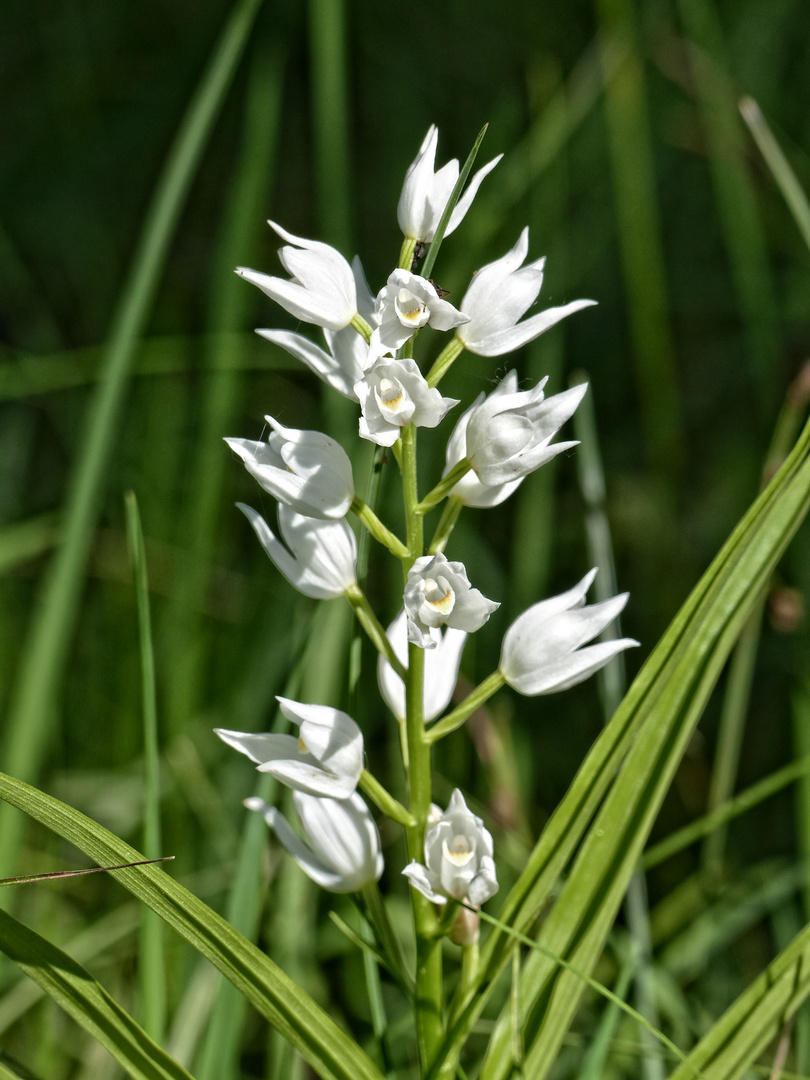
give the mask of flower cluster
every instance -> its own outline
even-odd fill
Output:
[[[465,566],[442,553],[461,507],[499,506],[533,472],[577,443],[556,438],[587,392],[585,384],[548,396],[545,380],[522,390],[514,369],[461,413],[447,442],[445,472],[431,493],[420,501],[416,491],[416,429],[439,427],[459,401],[442,395],[436,384],[463,350],[494,358],[519,348],[592,301],[583,299],[527,315],[543,285],[544,258],[528,262],[529,232],[525,228],[509,252],[475,273],[457,309],[417,267],[428,245],[453,232],[463,221],[481,183],[498,163],[497,157],[474,174],[461,198],[454,193],[460,173],[457,160],[435,170],[438,133],[432,126],[405,178],[397,212],[404,239],[400,263],[374,297],[357,257],[351,263],[330,245],[300,238],[269,222],[285,243],[278,255],[289,279],[242,268],[238,271],[296,319],[322,328],[323,344],[286,330],[260,330],[260,334],[304,363],[331,388],[357,404],[358,437],[392,450],[402,476],[406,537],[400,540],[356,493],[350,455],[327,434],[284,426],[277,417],[265,417],[270,430],[267,440],[226,439],[262,490],[278,501],[278,535],[257,511],[240,504],[271,561],[301,593],[319,600],[346,596],[379,653],[377,674],[381,695],[402,729],[404,747],[423,747],[452,730],[485,699],[473,692],[441,721],[455,694],[462,653],[468,635],[481,629],[501,605],[471,585]],[[281,843],[319,886],[338,892],[364,890],[379,879],[383,866],[379,832],[358,788],[408,831],[410,852],[424,855],[402,871],[416,891],[441,909],[451,900],[479,907],[498,890],[492,836],[456,789],[445,812],[430,804],[429,756],[402,751],[406,770],[424,770],[407,810],[364,768],[364,735],[351,717],[338,709],[279,698],[280,712],[298,734],[216,731],[220,738],[291,789],[303,836],[294,831],[279,810],[253,797],[245,805],[261,813]],[[505,631],[498,670],[482,685],[490,694],[505,683],[524,695],[550,694],[582,681],[636,641],[621,637],[590,644],[621,613],[627,594],[585,606],[595,569],[572,589],[529,608]],[[348,512],[403,564],[402,609],[385,632],[358,582],[357,543]],[[414,339],[428,330],[449,335],[427,374],[414,355]],[[422,518],[444,500],[449,500],[430,547],[423,543]],[[478,931],[476,919],[455,940],[470,945]]]

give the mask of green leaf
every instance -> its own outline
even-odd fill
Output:
[[[734,1080],[745,1072],[763,1048],[782,1033],[785,1025],[810,993],[810,927],[806,927],[794,940],[718,1020],[681,1066],[672,1074],[670,1080],[685,1080],[692,1075],[693,1067],[699,1068],[706,1080]]]
[[[382,1080],[382,1076],[370,1059],[297,984],[217,913],[155,866],[113,870],[111,875],[157,913],[222,972],[325,1080]],[[101,864],[139,861],[143,856],[115,835],[75,809],[30,786],[0,773],[0,798],[28,814]]]
[[[139,1025],[118,1005],[88,971],[62,951],[6,913],[0,910],[0,950],[11,959],[63,1009],[109,1051],[130,1076],[138,1080],[191,1080],[190,1074],[155,1043]]]
[[[486,123],[479,133],[467,158],[461,169],[458,179],[453,189],[443,212],[421,270],[421,276],[428,278],[432,270],[439,252],[450,217],[460,197],[471,171],[479,149],[488,128]]]
[[[597,739],[530,856],[524,870],[505,901],[499,918],[524,933],[547,903],[567,864],[581,843],[596,810],[612,790],[589,834],[570,879],[543,929],[541,944],[587,973],[595,962],[677,762],[732,646],[779,557],[807,511],[810,500],[810,425],[777,475],[744,516],[639,673],[619,709]],[[456,1023],[449,1030],[429,1076],[436,1077],[467,1036],[511,950],[511,939],[495,928],[482,949],[480,974],[471,986]],[[525,964],[521,998],[526,1016],[558,970],[552,962],[532,956]],[[505,1075],[510,1057],[508,1022],[505,1018],[494,1034],[484,1076],[489,1080]],[[554,993],[565,995],[565,1010],[554,1014],[559,1027],[550,1042],[562,1039],[581,992],[581,984],[562,974]],[[542,1075],[536,1045],[526,1055],[530,1075]],[[625,765],[616,783],[612,782],[623,761]]]
[[[809,424],[784,466],[737,527],[647,663],[606,730],[635,729],[637,733],[621,769],[582,844],[570,875],[538,937],[539,944],[587,974],[596,962],[667,789],[713,687],[752,607],[756,604],[780,556],[810,506]],[[584,989],[581,981],[545,958],[533,955],[525,963],[521,991],[530,1044],[526,1057],[527,1073],[542,1078],[552,1064]],[[505,1020],[496,1030],[481,1075],[487,1080],[499,1080],[508,1074],[508,1032]]]

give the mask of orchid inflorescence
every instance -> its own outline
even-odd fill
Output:
[[[627,593],[587,607],[584,600],[596,569],[567,592],[533,605],[510,626],[503,639],[499,668],[447,716],[467,635],[480,630],[499,606],[471,584],[464,565],[443,555],[461,506],[485,508],[499,505],[533,472],[576,442],[553,440],[582,400],[586,384],[547,397],[546,380],[520,391],[516,371],[509,371],[488,395],[480,395],[459,418],[447,442],[445,471],[433,490],[420,500],[416,484],[416,430],[439,427],[459,401],[442,395],[436,384],[463,350],[494,358],[518,348],[593,301],[580,300],[524,317],[541,292],[544,259],[528,262],[529,232],[524,228],[512,250],[476,272],[457,309],[430,280],[415,273],[419,252],[459,227],[481,183],[500,158],[478,170],[459,199],[457,161],[434,171],[438,132],[433,126],[407,173],[397,213],[405,237],[399,264],[374,298],[357,257],[351,264],[330,245],[297,237],[270,221],[285,244],[278,255],[290,279],[243,269],[237,271],[299,320],[322,327],[323,344],[288,331],[258,331],[305,364],[332,389],[357,403],[359,437],[392,450],[402,477],[406,538],[398,539],[356,494],[349,455],[327,434],[288,428],[271,416],[267,441],[233,438],[226,440],[264,490],[278,500],[279,539],[257,511],[240,504],[272,562],[299,591],[315,599],[346,596],[379,653],[378,679],[382,697],[401,727],[410,798],[404,808],[365,770],[363,735],[353,718],[334,708],[278,698],[282,712],[299,734],[253,734],[218,730],[221,738],[292,789],[304,839],[294,832],[278,810],[259,799],[248,799],[308,875],[327,890],[346,892],[372,888],[384,869],[379,833],[358,786],[386,813],[405,826],[411,863],[402,870],[412,886],[417,948],[439,932],[454,932],[442,909],[481,905],[498,890],[492,836],[456,789],[444,813],[430,802],[430,751],[433,743],[453,730],[505,682],[524,695],[549,694],[576,685],[636,642],[623,637],[589,645],[623,609]],[[349,512],[403,564],[403,608],[385,632],[357,579],[357,540],[345,518]],[[427,328],[452,336],[426,377],[412,355],[414,337]],[[444,501],[445,510],[429,549],[423,541],[423,516]],[[477,938],[478,926],[467,921],[454,939],[466,945]]]

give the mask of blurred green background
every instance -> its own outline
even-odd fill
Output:
[[[274,510],[220,440],[225,434],[259,438],[266,412],[291,426],[334,430],[354,458],[358,488],[364,487],[369,448],[357,445],[354,413],[253,327],[303,328],[231,272],[237,264],[279,273],[269,216],[293,232],[360,253],[373,291],[381,288],[400,251],[395,208],[404,174],[431,122],[440,128],[438,163],[465,156],[483,122],[491,124],[478,163],[504,152],[464,223],[445,243],[433,275],[458,304],[473,270],[505,252],[528,223],[531,258],[548,255],[543,307],[586,296],[599,301],[512,358],[461,357],[442,389],[467,403],[515,364],[525,386],[548,374],[552,393],[587,372],[605,473],[619,589],[632,592],[622,629],[643,643],[626,661],[632,675],[756,492],[779,409],[808,355],[810,260],[801,236],[736,109],[742,93],[756,98],[806,189],[810,186],[810,14],[798,0],[490,4],[473,0],[391,6],[364,1],[115,4],[70,0],[34,5],[12,0],[0,12],[0,488],[0,768],[53,792],[138,844],[144,811],[140,655],[122,495],[133,489],[143,518],[152,606],[162,773],[163,851],[177,855],[174,871],[224,911],[253,773],[211,736],[213,726],[262,731],[273,723],[275,693],[345,705],[349,618],[336,601],[308,633],[313,606],[291,590],[265,558],[234,501]],[[555,697],[524,701],[506,692],[441,750],[436,789],[442,802],[456,783],[475,794],[501,827],[505,881],[563,792],[603,721],[594,682]],[[508,622],[533,601],[574,584],[590,566],[575,452],[531,477],[507,505],[463,515],[447,551],[502,608],[465,651],[463,678],[473,684],[493,669]],[[732,827],[723,877],[761,904],[739,927],[717,975],[701,948],[703,985],[686,1027],[722,1007],[771,954],[780,929],[804,919],[799,898],[808,834],[801,802],[785,791]],[[769,603],[744,725],[732,738],[732,786],[745,787],[806,750],[808,644],[802,609],[810,577],[806,528],[791,548]],[[97,878],[26,892],[26,915],[63,944],[123,904],[114,884]],[[659,838],[707,809],[722,696],[717,695],[681,769],[659,827]],[[77,856],[0,810],[0,874],[77,865]],[[373,767],[399,790],[394,733],[376,698],[374,659],[368,650],[355,703]],[[37,1022],[11,1045],[43,1077],[85,1075],[89,1051]],[[314,921],[321,900],[294,875],[263,934],[271,953],[286,909]],[[694,847],[650,875],[651,901],[663,901],[701,862]],[[385,623],[396,613],[397,573],[373,552],[368,583]],[[127,1003],[135,945],[123,930],[101,967]],[[192,960],[172,945],[179,959],[169,984],[170,1012],[193,1000]],[[313,940],[285,960],[327,997],[324,961],[312,964]],[[447,429],[421,440],[425,486],[439,475]],[[265,1075],[261,1037],[249,1029],[245,1075]],[[395,484],[383,478],[381,513],[399,529]],[[759,884],[779,868],[793,876],[767,904]],[[208,1004],[183,1053],[194,1062]],[[405,853],[392,834],[392,888]],[[693,979],[674,964],[672,981]]]

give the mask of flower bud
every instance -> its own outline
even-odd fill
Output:
[[[435,173],[435,159],[438,137],[438,131],[435,125],[431,125],[416,158],[408,169],[399,201],[397,213],[399,226],[406,237],[419,241],[431,242],[459,176],[459,162],[455,158]],[[502,155],[498,155],[474,174],[451,214],[444,235],[449,236],[462,221],[472,202],[482,181],[501,159]]]

